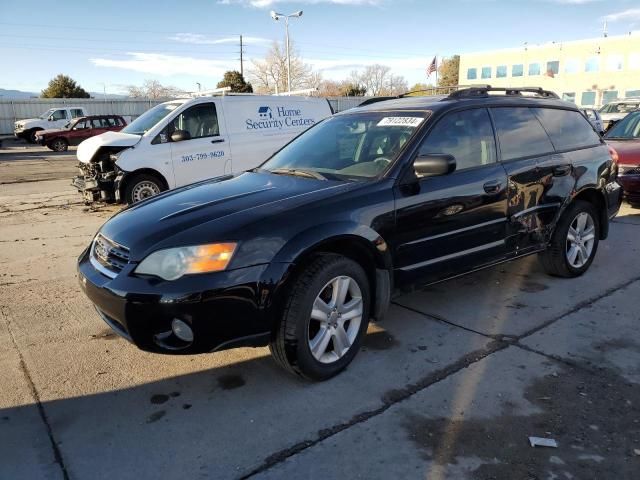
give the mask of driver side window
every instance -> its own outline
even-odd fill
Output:
[[[183,130],[189,132],[191,139],[215,136],[219,135],[219,128],[216,110],[214,103],[204,103],[189,108],[177,116],[169,125],[169,137],[175,130]]]
[[[438,122],[420,147],[420,154],[452,154],[456,160],[456,171],[489,164],[496,162],[496,146],[493,131],[487,109],[473,109],[448,114]]]
[[[52,115],[54,121],[60,120],[67,119],[67,114],[66,110],[56,110]]]

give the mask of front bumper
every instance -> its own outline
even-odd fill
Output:
[[[636,204],[640,204],[640,175],[636,174],[632,174],[628,175],[621,175],[616,178],[618,182],[622,187],[624,191],[624,197],[629,203]]]
[[[273,318],[269,306],[275,284],[273,280],[265,281],[265,273],[273,267],[266,265],[261,265],[203,275],[188,276],[169,282],[154,278],[143,278],[132,275],[136,264],[129,264],[112,280],[94,268],[89,259],[89,248],[79,257],[78,268],[80,285],[106,323],[117,333],[143,350],[159,353],[176,354],[192,354],[248,345],[265,345],[268,340]],[[171,323],[174,318],[180,319],[192,328],[194,335],[193,341],[188,343],[181,340],[171,333]]]

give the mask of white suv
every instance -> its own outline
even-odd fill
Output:
[[[639,108],[640,108],[640,98],[636,97],[628,98],[611,102],[603,106],[599,111],[602,117],[604,129],[605,131],[618,121],[622,119],[630,112]]]

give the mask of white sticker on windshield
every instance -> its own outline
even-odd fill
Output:
[[[397,126],[410,127],[414,128],[418,126],[425,119],[420,117],[401,117],[385,117],[378,122],[377,126]]]

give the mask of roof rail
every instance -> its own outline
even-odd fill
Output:
[[[473,97],[485,97],[489,95],[489,92],[505,92],[505,95],[521,96],[523,92],[532,93],[539,97],[559,99],[558,95],[554,92],[537,87],[509,87],[505,88],[501,87],[492,87],[489,85],[478,85],[453,92],[446,98],[453,99]]]

